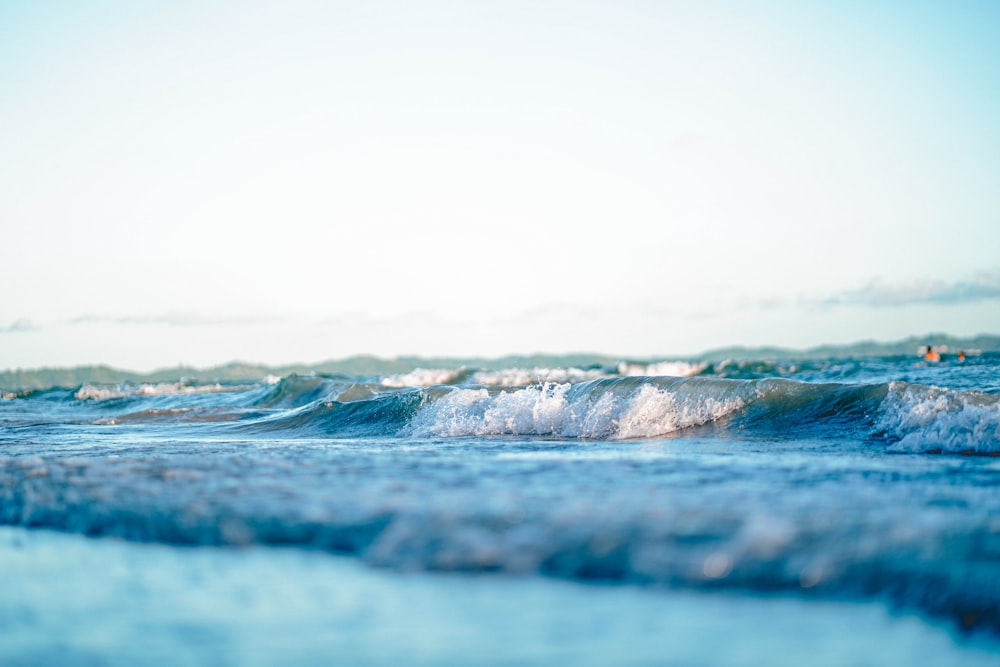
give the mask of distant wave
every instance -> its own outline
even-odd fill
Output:
[[[749,438],[852,438],[876,444],[885,442],[893,452],[1000,453],[1000,397],[994,394],[929,387],[900,382],[868,384],[810,383],[778,378],[746,380],[706,377],[613,377],[574,383],[545,382],[523,386],[479,385],[387,386],[379,382],[355,382],[347,378],[290,376],[273,385],[261,386],[251,391],[220,387],[190,387],[173,394],[162,387],[153,392],[93,391],[86,395],[103,397],[107,401],[125,394],[133,410],[110,421],[156,419],[171,415],[188,422],[235,422],[242,434],[281,435],[285,437],[407,436],[416,437],[529,436],[599,440],[618,440],[666,437],[697,428],[732,429]],[[225,403],[191,403],[201,395],[230,392]],[[197,415],[184,413],[189,407],[199,407]],[[213,408],[225,414],[212,418]]]
[[[193,385],[181,382],[170,383],[147,383],[137,384],[125,383],[113,386],[86,384],[80,387],[74,394],[74,398],[82,401],[93,400],[100,401],[117,398],[129,398],[133,397],[179,395],[239,391],[252,388],[252,385],[223,385],[219,383],[204,385]]]
[[[91,406],[101,424],[172,420],[179,423],[228,424],[245,435],[281,433],[284,437],[405,436],[420,437],[531,436],[601,440],[617,440],[668,437],[697,428],[734,429],[749,438],[851,438],[877,445],[882,442],[895,452],[940,452],[1000,455],[1000,394],[899,381],[866,383],[810,382],[774,377],[743,379],[723,375],[755,375],[763,369],[748,369],[747,364],[683,365],[673,362],[651,366],[629,365],[594,369],[420,370],[408,374],[362,378],[347,375],[275,377],[252,385],[211,383],[85,384],[75,390],[28,391],[5,396],[5,400],[74,402]],[[822,372],[826,377],[853,372],[846,361]],[[630,375],[641,370],[660,370],[663,375]],[[795,368],[800,375],[811,371]]]
[[[465,384],[489,386],[521,386],[550,383],[575,383],[616,376],[667,376],[684,377],[696,375],[704,370],[709,364],[675,361],[640,363],[623,362],[612,368],[541,367],[488,370],[456,369],[417,369],[409,373],[381,376],[380,383],[389,387],[418,387],[445,384]]]
[[[300,385],[304,395],[314,396],[318,387],[329,393],[321,400],[300,404],[296,410],[267,416],[243,427],[334,436],[343,435],[438,437],[522,435],[609,440],[664,437],[679,431],[705,426],[739,429],[743,435],[834,437],[850,436],[888,441],[894,451],[938,451],[990,454],[1000,452],[1000,396],[898,383],[865,385],[834,383],[815,384],[782,379],[738,380],[702,377],[680,378],[638,376],[601,379],[572,384],[547,382],[523,387],[452,386],[416,387],[388,390],[378,385],[339,383],[314,379],[305,386],[300,378],[282,380],[275,393],[288,395],[286,383]],[[295,399],[286,396],[286,404],[295,405]],[[272,406],[271,397],[260,404]]]

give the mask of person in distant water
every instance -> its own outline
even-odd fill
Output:
[[[940,361],[940,354],[936,351],[932,345],[928,344],[926,347],[926,352],[924,355],[924,360],[931,361]]]
[[[958,361],[963,362],[965,361],[966,357],[964,351],[960,350],[957,355]]]

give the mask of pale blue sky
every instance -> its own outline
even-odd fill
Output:
[[[0,9],[0,368],[105,362],[138,369],[185,363],[313,361],[355,354],[483,354],[588,351],[635,356],[678,356],[728,344],[805,346],[942,331],[960,335],[1000,331],[1000,4],[991,2],[761,2],[727,3],[643,2],[183,2],[6,2]]]

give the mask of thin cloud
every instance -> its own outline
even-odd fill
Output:
[[[5,333],[30,332],[39,330],[40,328],[30,320],[25,318],[19,318],[9,325],[5,327],[0,327],[0,334]]]
[[[431,312],[425,311],[419,311],[381,316],[354,311],[312,322],[314,326],[321,327],[341,328],[348,327],[391,328],[421,326],[445,326],[453,323]]]
[[[828,306],[847,305],[861,305],[875,307],[897,307],[920,304],[954,305],[1000,299],[1000,269],[995,271],[978,273],[969,280],[948,283],[943,281],[922,281],[899,284],[889,283],[879,279],[857,290],[846,291],[821,301],[820,305]]]
[[[524,310],[499,314],[488,321],[488,324],[500,326],[507,325],[519,326],[524,325],[584,324],[591,325],[595,323],[615,321],[658,320],[668,321],[680,317],[690,317],[715,316],[707,311],[694,313],[648,303],[609,303],[590,305],[572,302],[550,302]]]
[[[99,324],[134,325],[161,325],[181,327],[227,325],[247,325],[271,323],[281,321],[281,317],[256,315],[242,316],[228,316],[206,315],[195,313],[169,313],[156,315],[134,316],[86,315],[67,320],[66,323],[72,325]]]

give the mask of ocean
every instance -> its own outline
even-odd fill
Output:
[[[995,665],[1000,663],[1000,353],[927,361],[915,356],[798,359],[785,361],[653,361],[546,368],[430,368],[384,375],[312,374],[218,382],[178,379],[5,391],[0,402],[0,663],[6,665],[788,665]]]

